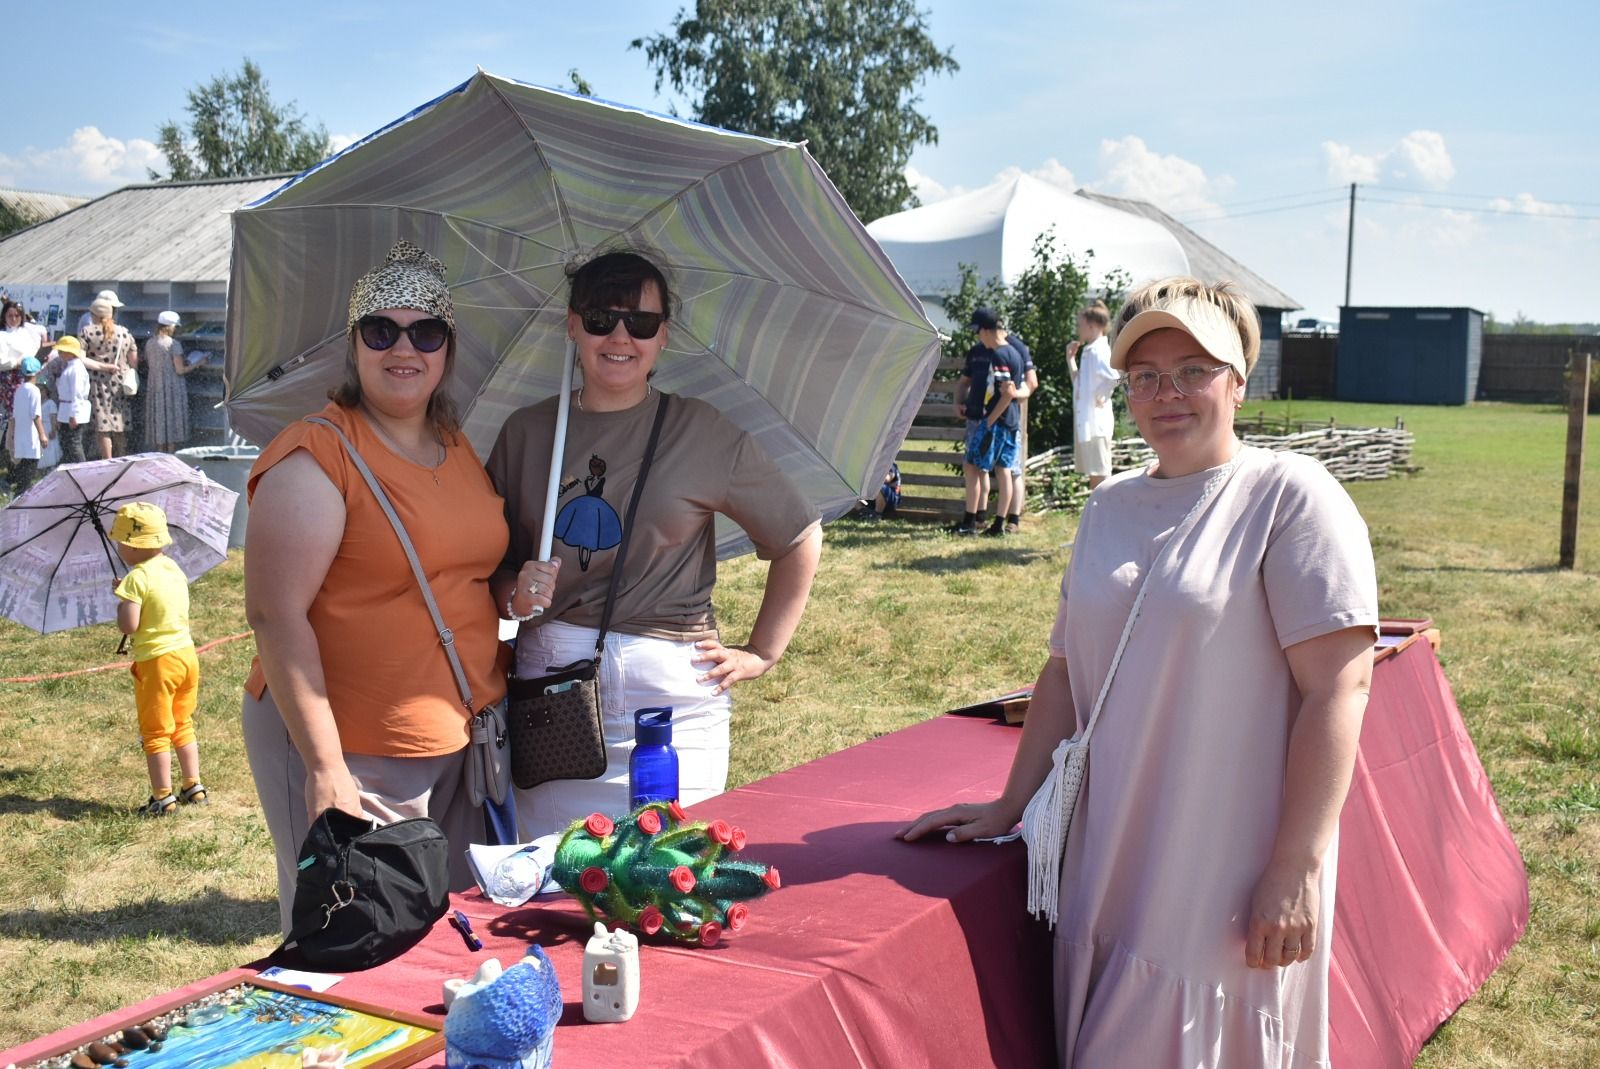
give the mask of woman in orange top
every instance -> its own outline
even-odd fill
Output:
[[[462,850],[475,836],[463,775],[469,716],[396,533],[332,429],[299,421],[278,434],[250,473],[251,515],[246,548],[246,611],[260,651],[244,699],[243,724],[248,755],[277,856],[282,925],[288,932],[296,877],[296,854],[312,820],[329,807],[388,821],[415,816],[431,816],[451,840],[452,886],[470,886]],[[415,546],[479,707],[503,700],[506,680],[489,581],[509,543],[502,503],[460,427],[445,387],[457,351],[452,303],[440,261],[402,240],[381,265],[355,283],[348,316],[349,355],[346,378],[320,415],[344,431],[384,487]],[[533,600],[548,608],[548,592]]]

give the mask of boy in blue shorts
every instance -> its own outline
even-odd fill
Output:
[[[199,757],[192,720],[197,703],[199,667],[189,627],[188,579],[178,565],[161,551],[171,543],[164,511],[149,502],[132,502],[119,509],[109,534],[128,572],[116,586],[119,630],[132,637],[134,690],[141,736],[152,793],[140,811],[151,817],[168,815],[180,804],[206,804],[208,792],[200,780]],[[174,794],[170,762],[174,750],[183,776],[182,789]]]
[[[995,311],[982,306],[974,311],[970,326],[977,331],[979,343],[970,349],[955,394],[956,412],[967,421],[963,471],[966,493],[964,518],[949,530],[959,535],[974,535],[984,521],[987,475],[993,471],[996,496],[995,523],[982,533],[996,537],[1006,533],[1006,516],[1011,512],[1012,482],[1009,469],[1016,462],[1020,421],[1017,386],[1026,380],[1021,354],[1006,342],[1003,328]]]

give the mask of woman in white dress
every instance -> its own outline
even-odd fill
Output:
[[[1086,726],[1142,579],[1209,485],[1221,485],[1151,581],[1091,739],[1089,768],[1064,851],[1054,948],[1056,1024],[1061,1062],[1065,1066],[1328,1067],[1327,999],[1338,820],[1352,772],[1370,679],[1377,618],[1375,573],[1364,523],[1343,488],[1312,458],[1242,446],[1232,426],[1260,345],[1255,309],[1229,289],[1174,277],[1133,292],[1120,317],[1111,366],[1125,374],[1131,412],[1157,463],[1112,477],[1094,491],[1082,517],[1049,648],[1006,787],[995,801],[930,812],[901,830],[907,840],[941,830],[952,843],[1006,834],[1049,772],[1056,743]]]
[[[172,453],[189,438],[188,396],[184,379],[191,367],[174,335],[180,320],[175,312],[168,310],[159,313],[157,330],[145,344],[143,352],[147,378],[144,385],[144,435],[147,446],[161,452]]]

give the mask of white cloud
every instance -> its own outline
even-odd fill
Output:
[[[1540,201],[1530,193],[1524,192],[1516,195],[1512,198],[1494,198],[1490,203],[1491,208],[1499,212],[1517,212],[1531,215],[1548,216],[1570,216],[1576,214],[1572,206]]]
[[[149,169],[166,171],[165,158],[154,143],[140,138],[125,140],[107,136],[93,125],[76,129],[65,145],[47,149],[25,148],[19,156],[0,155],[0,182],[26,189],[54,192],[81,193],[99,193],[125,184],[149,181]]]
[[[1233,180],[1225,176],[1211,180],[1199,165],[1175,155],[1161,155],[1151,150],[1139,136],[1129,135],[1117,140],[1102,140],[1100,150],[1102,177],[1091,184],[1097,191],[1149,201],[1170,212],[1190,212],[1210,210],[1217,207],[1214,197],[1232,188]]]
[[[1455,168],[1444,142],[1443,136],[1436,131],[1418,130],[1410,133],[1403,138],[1396,150],[1396,154],[1407,163],[1415,177],[1432,188],[1443,188],[1455,177]],[[1400,177],[1408,177],[1404,171],[1398,171]]]
[[[914,167],[908,165],[904,172],[906,180],[921,203],[925,205],[934,203],[966,192],[965,188],[960,186],[948,187]]]
[[[1338,184],[1361,183],[1372,184],[1377,182],[1382,162],[1380,157],[1358,154],[1349,146],[1326,140],[1322,146],[1327,165],[1329,180]]]
[[[1032,177],[1056,186],[1068,192],[1074,192],[1079,186],[1071,171],[1053,156],[1035,169],[1025,170],[1018,166],[1009,166],[997,173],[986,185],[1027,174]],[[913,166],[907,166],[904,175],[921,203],[925,205],[959,196],[971,191],[963,185],[946,186]]]
[[[1329,180],[1338,184],[1358,183],[1375,184],[1387,179],[1419,182],[1433,189],[1444,188],[1455,176],[1455,167],[1442,134],[1429,130],[1418,130],[1410,132],[1396,144],[1377,154],[1359,153],[1351,146],[1333,141],[1323,141],[1322,148]]]
[[[330,147],[329,154],[334,155],[358,141],[365,135],[355,134],[332,133],[330,137]]]

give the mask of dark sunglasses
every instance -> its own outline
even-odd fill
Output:
[[[358,320],[357,327],[364,343],[373,350],[382,351],[390,349],[398,340],[402,333],[408,335],[413,348],[422,353],[432,353],[444,346],[450,335],[450,326],[444,321],[437,318],[420,319],[407,326],[402,326],[388,317],[379,315],[367,315]]]
[[[598,336],[609,336],[614,330],[619,321],[624,323],[628,334],[635,339],[646,340],[656,336],[666,318],[665,314],[660,312],[626,311],[614,309],[590,309],[579,313],[584,328],[587,333]]]

